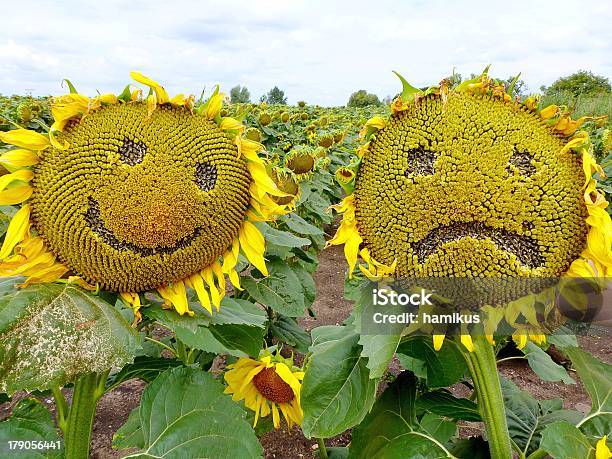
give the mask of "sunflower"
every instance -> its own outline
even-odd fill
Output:
[[[272,355],[266,351],[258,360],[247,358],[239,358],[235,364],[228,365],[229,370],[225,372],[224,377],[228,385],[224,393],[231,394],[234,401],[244,400],[246,407],[254,411],[255,415],[253,427],[255,427],[260,416],[265,417],[272,413],[275,429],[280,427],[279,408],[285,418],[290,429],[294,424],[301,425],[303,414],[300,403],[301,382],[304,376],[304,372],[294,367],[292,358],[286,360],[278,354]]]
[[[21,128],[0,133],[0,141],[19,147],[2,154],[0,162],[9,172],[0,179],[0,205],[19,205],[0,249],[0,276],[26,276],[23,286],[36,283],[77,281],[82,285],[117,292],[134,309],[137,319],[141,292],[156,289],[167,307],[173,307],[181,314],[193,315],[187,300],[187,289],[194,289],[203,307],[212,313],[211,303],[218,310],[226,288],[226,275],[235,288],[241,289],[236,268],[240,252],[263,274],[268,275],[264,258],[265,241],[254,222],[270,220],[287,211],[271,199],[286,196],[274,184],[258,154],[263,145],[242,137],[244,127],[239,121],[219,115],[224,97],[217,89],[204,104],[195,109],[193,96],[177,95],[171,99],[161,85],[139,73],[131,72],[132,79],[151,88],[145,99],[140,89],[131,90],[130,85],[118,96],[106,94],[92,98],[79,94],[70,83],[70,93],[52,100],[51,111],[55,119],[47,135]]]
[[[521,102],[510,95],[513,90],[490,78],[485,73],[450,90],[445,81],[424,91],[414,88],[401,77],[404,92],[392,102],[390,117],[376,116],[366,122],[360,133],[363,142],[357,151],[357,160],[351,167],[339,169],[336,176],[348,194],[340,204],[332,207],[344,216],[337,232],[327,245],[343,245],[351,277],[356,265],[371,281],[385,278],[494,277],[523,278],[602,277],[612,274],[612,223],[606,209],[608,203],[597,185],[595,175],[604,176],[602,168],[595,162],[588,134],[579,129],[590,117],[573,120],[567,107],[549,106],[538,110],[538,101],[534,97]],[[512,323],[522,313],[530,324],[517,331],[515,338],[523,346],[527,337],[541,343],[544,336],[538,331],[532,297],[520,300],[501,312],[491,307],[491,323],[505,318]],[[434,335],[435,348],[441,347],[444,335]],[[468,336],[461,339],[468,349],[472,347]],[[493,341],[490,326],[486,335]]]

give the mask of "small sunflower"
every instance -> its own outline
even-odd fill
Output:
[[[588,134],[579,129],[590,117],[572,120],[568,108],[552,105],[538,110],[538,101],[532,98],[519,102],[508,93],[503,83],[491,79],[485,73],[450,90],[445,82],[423,91],[411,86],[401,77],[404,92],[392,102],[390,117],[376,116],[366,122],[360,134],[364,142],[358,149],[356,167],[339,169],[336,176],[348,195],[335,208],[343,217],[340,227],[328,245],[343,245],[351,276],[360,256],[359,270],[372,281],[384,278],[466,277],[553,278],[565,276],[588,278],[610,276],[612,272],[612,223],[606,209],[608,203],[597,185],[595,175],[604,176],[602,168],[595,162]],[[544,336],[537,329],[532,296],[494,314],[497,324],[504,316],[511,324],[521,313],[531,325],[517,331],[515,339],[523,346],[528,338],[541,343]],[[444,335],[435,335],[434,342],[436,349],[441,346]],[[467,336],[461,339],[469,350],[471,339]]]
[[[246,407],[255,412],[254,426],[257,424],[259,417],[265,417],[272,413],[275,429],[280,427],[279,409],[284,417],[290,429],[294,424],[301,425],[303,414],[300,403],[301,382],[304,376],[304,372],[294,367],[292,359],[284,359],[278,354],[273,356],[267,352],[257,360],[249,358],[239,358],[235,364],[228,365],[229,370],[225,372],[224,377],[228,385],[224,393],[231,394],[234,401],[244,400]]]
[[[26,276],[23,286],[35,283],[78,281],[81,285],[118,292],[139,318],[140,293],[155,288],[168,307],[173,307],[181,314],[193,315],[187,300],[187,287],[195,291],[203,307],[212,313],[211,304],[218,309],[226,287],[225,275],[236,288],[241,288],[236,268],[240,252],[263,274],[268,275],[264,258],[265,240],[253,222],[270,220],[287,211],[271,199],[286,196],[275,185],[258,153],[263,146],[241,136],[245,128],[236,119],[220,116],[224,95],[216,91],[204,104],[195,109],[193,96],[177,95],[171,99],[161,85],[139,73],[133,71],[131,77],[151,88],[144,100],[139,89],[131,90],[129,84],[121,95],[106,94],[91,98],[77,93],[70,83],[71,93],[54,99],[50,107],[55,121],[47,135],[21,128],[0,133],[0,141],[19,147],[2,154],[0,162],[10,173],[0,178],[0,205],[21,205],[9,225],[0,253],[0,276]]]

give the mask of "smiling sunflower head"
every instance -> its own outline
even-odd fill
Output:
[[[566,107],[551,106],[538,110],[532,98],[522,103],[508,95],[503,84],[490,79],[486,73],[451,90],[445,83],[424,91],[411,87],[402,77],[403,93],[391,104],[391,115],[387,118],[377,116],[367,122],[361,133],[364,142],[358,151],[359,158],[351,164],[343,187],[351,193],[335,208],[343,214],[341,226],[329,245],[345,244],[345,253],[352,273],[360,255],[364,262],[358,268],[371,279],[392,276],[399,278],[461,276],[556,277],[587,272],[589,276],[607,276],[612,271],[612,226],[603,194],[597,189],[594,174],[604,172],[593,158],[587,132],[578,130],[588,117],[572,120]]]
[[[70,84],[71,93],[54,99],[51,107],[54,123],[47,135],[19,128],[0,134],[0,140],[18,147],[2,155],[2,164],[10,171],[0,179],[0,205],[20,205],[10,224],[0,252],[0,276],[27,276],[25,284],[78,279],[104,289],[121,293],[123,298],[137,309],[140,303],[138,292],[154,289],[180,313],[192,314],[188,307],[186,288],[194,289],[204,307],[212,312],[211,304],[218,308],[225,291],[225,275],[239,288],[239,278],[235,269],[240,251],[265,276],[264,238],[253,222],[272,219],[286,210],[271,199],[285,196],[266,173],[265,162],[257,155],[263,146],[242,136],[244,128],[240,122],[220,115],[223,97],[218,90],[202,105],[195,110],[193,95],[170,98],[162,86],[134,71],[131,77],[150,88],[149,95],[143,99],[140,90],[127,87],[120,96],[109,94],[91,98],[78,94]]]

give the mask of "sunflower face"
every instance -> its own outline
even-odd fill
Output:
[[[496,276],[560,276],[578,256],[585,246],[588,229],[585,221],[588,215],[583,196],[584,175],[580,158],[571,151],[564,151],[562,141],[533,114],[500,100],[451,92],[446,98],[426,96],[410,109],[394,114],[372,140],[359,168],[355,185],[355,221],[364,244],[374,259],[388,266],[397,261],[396,276]]]
[[[68,142],[67,149],[52,148],[45,150],[34,172],[32,206],[32,216],[37,230],[57,256],[73,270],[90,282],[115,291],[142,291],[178,280],[208,266],[228,249],[237,236],[249,205],[250,177],[246,162],[238,154],[235,144],[213,121],[194,115],[187,108],[164,105],[148,115],[146,103],[108,105],[66,126],[60,140]]]
[[[295,396],[292,389],[276,372],[273,368],[265,368],[253,377],[253,383],[260,394],[266,399],[276,403],[287,403],[294,399]]]

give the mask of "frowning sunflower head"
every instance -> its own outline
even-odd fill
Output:
[[[264,162],[258,155],[262,145],[242,137],[243,125],[235,119],[220,117],[223,95],[216,90],[206,103],[195,109],[193,95],[170,98],[162,86],[134,71],[131,76],[151,89],[144,100],[140,90],[130,91],[129,85],[120,96],[109,94],[91,98],[78,94],[70,84],[71,93],[54,99],[51,107],[54,123],[47,135],[19,128],[0,134],[0,140],[18,147],[2,155],[2,163],[11,173],[3,176],[0,185],[0,205],[21,205],[10,224],[0,254],[0,276],[27,276],[24,284],[63,281],[67,275],[98,287],[117,292],[137,310],[140,303],[138,292],[154,289],[180,313],[192,314],[187,304],[186,287],[195,290],[203,306],[212,312],[211,303],[218,308],[225,291],[225,275],[239,289],[239,278],[235,269],[240,251],[260,271],[267,275],[264,257],[264,240],[253,221],[270,219],[286,210],[271,199],[284,196],[267,174]]]
[[[551,106],[540,109],[534,98],[521,102],[511,97],[504,84],[491,79],[486,73],[451,90],[445,82],[423,91],[410,86],[401,76],[404,91],[392,104],[390,117],[376,116],[367,122],[361,132],[363,142],[358,151],[358,160],[339,172],[340,182],[349,195],[335,208],[344,215],[341,226],[329,245],[343,244],[351,274],[356,265],[369,279],[394,278],[472,277],[553,278],[564,276],[590,277],[609,276],[612,272],[612,225],[603,193],[597,188],[596,175],[604,176],[601,168],[594,160],[588,134],[579,129],[588,117],[572,120],[566,107]]]

